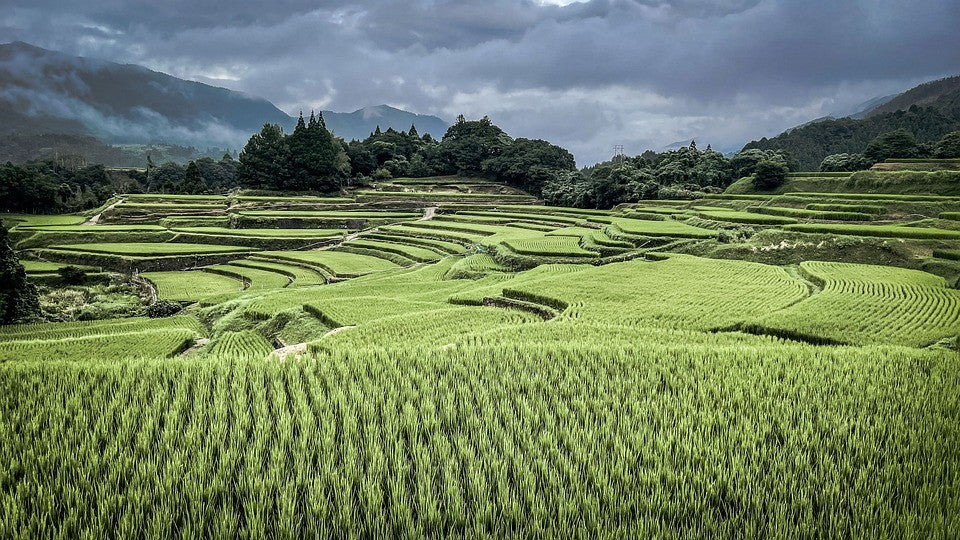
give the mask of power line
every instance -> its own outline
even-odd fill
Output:
[[[619,144],[617,145],[613,145],[612,149],[614,150],[614,161],[618,163],[621,168],[622,168],[625,157],[624,152],[624,145]]]

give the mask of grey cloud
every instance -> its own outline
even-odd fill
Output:
[[[297,0],[235,3],[192,1],[118,3],[113,1],[13,0],[16,16],[0,16],[0,28],[10,28],[14,38],[71,52],[142,64],[186,78],[200,79],[268,98],[290,112],[319,105],[345,111],[382,102],[450,118],[459,112],[481,114],[486,106],[511,134],[546,138],[571,146],[582,164],[606,157],[606,146],[623,141],[656,147],[693,136],[721,147],[732,147],[878,95],[899,91],[926,79],[960,72],[960,2],[941,0],[912,5],[894,0],[710,0],[595,0],[560,6],[529,0],[362,0],[351,3]],[[556,100],[553,104],[530,101],[530,95]]]

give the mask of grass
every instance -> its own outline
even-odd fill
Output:
[[[877,194],[886,194],[894,196],[929,196],[930,194],[956,196],[960,195],[960,171],[881,171],[867,170],[849,174],[845,177],[839,177],[805,174],[801,176],[788,176],[783,184],[776,189],[763,193],[770,194],[792,194],[802,192],[858,194],[871,197]],[[727,188],[724,194],[749,194],[758,193],[748,177],[737,181]]]
[[[255,269],[266,270],[285,275],[289,277],[293,280],[288,287],[301,287],[325,284],[327,280],[326,275],[320,272],[301,266],[267,261],[242,259],[229,262],[231,266]]]
[[[657,221],[622,218],[610,218],[611,227],[616,231],[631,236],[662,237],[693,238],[714,238],[718,232],[689,225],[675,221]]]
[[[379,212],[375,211],[335,211],[319,210],[315,211],[307,210],[260,210],[258,211],[243,211],[238,214],[243,216],[254,217],[287,218],[327,218],[340,220],[345,219],[406,219],[420,217],[420,213],[388,211]]]
[[[960,231],[956,231],[924,227],[912,227],[896,225],[866,225],[844,224],[798,224],[783,226],[785,230],[809,233],[867,236],[890,238],[917,239],[960,239]]]
[[[347,231],[343,229],[238,229],[219,227],[184,227],[172,229],[177,232],[221,236],[236,236],[266,238],[297,238],[301,239],[330,238],[344,235]]]
[[[535,198],[529,195],[515,194],[496,194],[474,193],[446,192],[417,192],[413,191],[391,192],[367,191],[358,191],[357,195],[359,199],[365,198],[378,199],[411,199],[435,201],[451,200],[454,201],[485,200],[508,201],[535,200]]]
[[[86,244],[74,244],[49,246],[51,250],[136,257],[141,257],[182,255],[205,255],[250,252],[251,248],[208,244],[168,243],[90,243]]]
[[[798,218],[839,221],[868,221],[872,220],[872,215],[868,213],[853,212],[847,211],[831,211],[772,206],[753,206],[746,209],[750,212],[763,214]]]
[[[283,262],[290,261],[318,267],[336,277],[354,277],[373,272],[377,272],[398,267],[397,265],[386,260],[366,255],[326,250],[320,251],[268,251],[260,253],[259,256]]]
[[[960,335],[960,291],[947,288],[943,279],[921,271],[879,266],[824,262],[803,262],[799,267],[813,281],[821,285],[823,290],[809,299],[777,313],[763,317],[746,325],[756,331],[811,340],[852,344],[887,343],[927,346],[945,337]]]
[[[14,226],[21,227],[63,226],[79,225],[87,219],[85,216],[68,214],[60,215],[22,214],[12,213],[0,213],[0,220],[6,227],[10,228]]]
[[[274,348],[263,336],[253,330],[243,330],[245,331],[226,332],[219,337],[209,348],[208,354],[213,357],[232,359],[262,359],[272,353]]]
[[[881,206],[861,204],[824,204],[812,203],[805,206],[807,210],[834,212],[849,212],[865,214],[882,214],[886,212],[885,208]]]
[[[821,262],[763,264],[667,252],[751,245],[844,257],[874,245],[876,259],[901,249],[909,255],[890,264],[916,264],[920,256],[952,254],[958,231],[894,225],[782,224],[783,229],[732,227],[723,235],[672,219],[644,220],[608,212],[473,205],[466,212],[588,219],[599,228],[545,220],[538,230],[489,222],[414,221],[365,233],[346,247],[379,255],[333,250],[260,252],[210,268],[251,282],[207,271],[147,272],[163,298],[199,303],[175,317],[0,326],[0,461],[0,537],[281,537],[354,535],[358,537],[948,537],[959,525],[960,354],[953,350],[960,328],[960,293],[932,274],[901,268]],[[507,247],[558,260],[593,264],[542,264],[520,273],[497,263]],[[633,243],[661,245],[656,261],[607,262],[637,256]],[[299,359],[270,357],[275,343],[306,343]],[[843,236],[865,228],[898,241]],[[382,257],[425,258],[432,263],[400,266]],[[928,234],[938,241],[902,241],[895,234]],[[692,211],[738,216],[739,210],[696,207]],[[123,252],[168,245],[140,242]],[[211,341],[179,355],[202,335]]]
[[[580,244],[579,237],[567,236],[545,236],[538,238],[513,240],[502,242],[505,247],[519,254],[538,257],[578,257],[595,258],[600,256],[598,252],[586,250]]]
[[[360,239],[347,242],[342,245],[352,247],[370,250],[396,254],[417,262],[433,262],[438,260],[443,256],[436,251],[422,247],[400,244],[396,243],[364,239],[362,236]]]
[[[77,265],[69,265],[58,263],[44,261],[26,260],[20,260],[20,262],[24,268],[27,274],[52,274],[56,273],[62,268],[68,266],[73,266],[87,271],[94,270],[92,267]]]
[[[784,225],[797,223],[797,218],[775,215],[768,215],[751,212],[738,211],[721,209],[701,209],[696,211],[697,215],[705,219],[728,222],[764,225]]]
[[[198,302],[208,297],[230,293],[239,293],[244,289],[241,281],[232,277],[200,271],[166,271],[164,272],[147,272],[140,274],[157,288],[158,299],[186,302]]]

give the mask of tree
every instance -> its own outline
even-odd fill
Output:
[[[934,156],[941,159],[960,158],[960,131],[955,131],[950,133],[949,133],[939,140],[934,147]]]
[[[771,190],[781,186],[784,182],[789,171],[787,167],[782,161],[765,159],[757,163],[754,169],[753,178],[752,182],[757,189],[762,190]]]
[[[823,172],[849,172],[868,169],[873,163],[862,154],[856,153],[851,154],[843,153],[838,154],[833,154],[825,157],[820,166],[819,170]]]
[[[185,170],[184,179],[176,191],[177,193],[186,194],[201,194],[207,192],[207,186],[195,161],[190,161]]]
[[[8,232],[5,226],[0,223],[0,324],[11,324],[28,320],[37,316],[40,310],[37,288],[27,280],[26,272],[9,243],[8,238]]]
[[[185,177],[185,169],[180,165],[173,162],[166,162],[152,170],[148,179],[148,187],[150,191],[166,193],[177,193],[184,181]]]
[[[798,164],[791,154],[784,150],[769,150],[747,149],[738,153],[731,158],[730,163],[735,178],[741,178],[755,174],[757,165],[762,161],[779,161],[789,170],[797,170]]]
[[[289,149],[281,127],[276,124],[265,124],[260,132],[252,136],[240,154],[237,172],[237,178],[241,186],[256,189],[282,189],[289,177]]]
[[[498,156],[513,140],[500,128],[493,124],[487,116],[477,121],[466,121],[461,114],[456,124],[450,127],[442,138],[441,145],[443,154],[459,175],[482,175],[482,164],[485,160]]]
[[[503,148],[499,155],[487,159],[482,162],[481,167],[484,175],[492,179],[501,181],[535,194],[540,194],[545,179],[542,169],[564,171],[574,170],[576,166],[573,155],[566,150],[547,141],[519,138]]]
[[[905,129],[899,129],[887,133],[881,134],[871,141],[864,152],[865,157],[876,163],[892,158],[913,158],[920,157],[921,151],[919,146],[913,134]]]
[[[290,165],[291,177],[285,189],[332,192],[339,188],[338,178],[343,175],[341,155],[347,156],[339,141],[326,129],[322,114],[311,113],[308,123],[304,123],[301,115],[296,128],[289,138]],[[346,162],[349,174],[349,158]]]
[[[81,285],[85,283],[87,279],[87,274],[83,269],[73,266],[64,266],[57,270],[62,283],[69,285]]]

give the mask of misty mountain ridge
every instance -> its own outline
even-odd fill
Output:
[[[265,123],[278,123],[287,130],[293,129],[296,120],[265,99],[198,82],[184,80],[134,64],[120,64],[102,60],[73,56],[40,48],[23,42],[0,44],[0,134],[33,135],[47,133],[93,136],[112,144],[147,144],[162,143],[193,146],[238,148]],[[347,113],[324,111],[327,127],[345,139],[365,137],[377,127],[405,130],[415,123],[420,133],[429,132],[436,137],[442,136],[449,124],[434,116],[420,115],[381,105]]]

